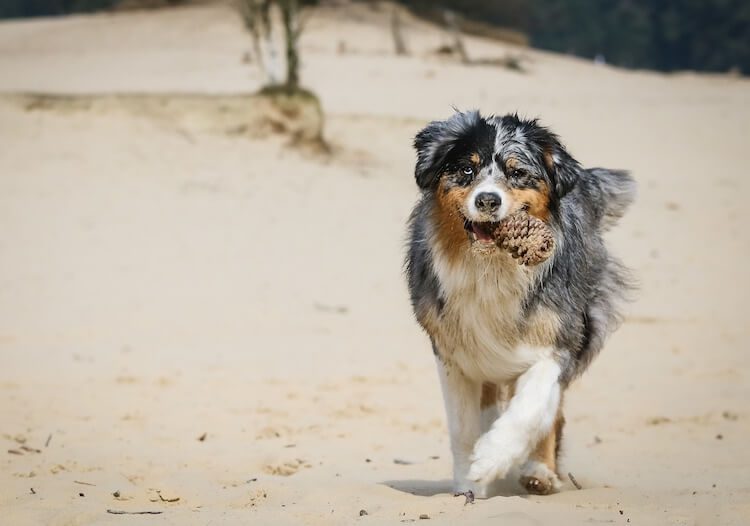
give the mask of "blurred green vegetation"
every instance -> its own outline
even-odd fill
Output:
[[[42,16],[59,15],[78,12],[90,12],[110,8],[117,2],[114,0],[0,0],[0,18],[12,18]]]
[[[403,4],[435,20],[440,20],[439,10],[450,9],[470,22],[479,22],[515,30],[525,34],[532,46],[589,58],[599,57],[613,64],[626,67],[655,69],[664,71],[689,70],[725,72],[731,70],[750,75],[750,0],[398,0]],[[54,15],[107,9],[121,2],[117,0],[0,0],[0,18]],[[141,0],[144,4],[167,5],[181,0]]]
[[[189,0],[0,0],[0,19],[7,18],[17,18],[41,16],[53,16],[77,13],[95,12],[119,7],[138,8],[155,8],[185,4],[189,3]],[[317,4],[318,0],[300,0],[299,5],[312,5]]]
[[[750,72],[750,2],[746,0],[612,0],[593,2],[582,0],[541,0],[546,9],[535,13],[532,42],[540,47],[591,57],[600,52],[609,62],[628,67],[650,68],[669,71],[687,69],[713,71],[726,71],[734,68],[746,74]]]
[[[441,9],[450,9],[468,19],[518,30],[526,34],[532,46],[594,59],[598,56],[610,63],[625,67],[655,69],[665,71],[690,70],[723,72],[733,70],[746,74],[750,73],[750,0],[436,0],[399,0],[417,12],[434,14]]]

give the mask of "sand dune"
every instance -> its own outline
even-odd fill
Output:
[[[231,9],[218,5],[166,10],[0,23],[0,444],[0,524],[389,524],[424,520],[447,524],[747,524],[750,520],[750,459],[745,442],[750,430],[746,259],[750,254],[747,158],[750,141],[750,84],[747,80],[689,74],[670,76],[600,67],[575,59],[469,38],[468,50],[474,57],[522,56],[527,72],[452,63],[433,54],[446,36],[426,23],[408,20],[410,58],[391,53],[386,11],[319,9],[303,36],[303,79],[322,99],[331,154],[293,149],[285,134],[235,133],[191,112],[155,115],[132,102],[30,105],[21,92],[100,97],[118,93],[152,97],[248,93],[260,87],[259,74],[241,59],[251,45]],[[401,271],[404,223],[414,199],[412,136],[427,120],[448,116],[453,106],[542,117],[584,164],[631,169],[640,184],[639,202],[610,237],[612,247],[634,270],[642,286],[623,326],[588,373],[569,390],[563,468],[581,483],[550,497],[529,497],[511,483],[498,486],[500,496],[468,506],[449,495],[450,460],[440,394],[428,342],[412,319]],[[162,512],[155,515],[113,515],[108,510]]]

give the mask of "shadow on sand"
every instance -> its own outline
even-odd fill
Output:
[[[444,494],[453,496],[452,481],[448,479],[438,480],[425,480],[412,479],[408,480],[388,480],[380,483],[398,491],[414,495],[428,497]],[[500,496],[508,497],[513,496],[525,496],[526,492],[522,489],[520,485],[510,480],[503,480],[493,483],[488,494],[489,497]]]

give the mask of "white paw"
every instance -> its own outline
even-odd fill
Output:
[[[559,491],[562,485],[556,473],[549,468],[546,464],[535,460],[529,460],[524,465],[521,470],[520,484],[526,488],[529,493],[541,495],[545,495]]]
[[[487,433],[478,440],[475,446],[474,451],[470,459],[471,465],[467,476],[468,480],[480,485],[486,486],[495,480],[500,478],[504,478],[513,466],[517,458],[517,454],[516,450],[508,441],[496,440],[493,433]]]

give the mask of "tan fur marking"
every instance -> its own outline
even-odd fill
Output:
[[[564,424],[564,418],[562,412],[562,400],[556,418],[555,423],[550,431],[539,443],[530,456],[530,459],[538,461],[545,464],[551,471],[557,473],[557,465],[560,441],[562,437],[562,428]]]
[[[527,328],[523,339],[530,344],[542,347],[547,346],[553,346],[559,332],[561,323],[558,315],[550,309],[545,307],[540,307],[531,314],[526,323]]]
[[[555,451],[556,447],[556,425],[539,443],[531,455],[530,458],[545,464],[549,469],[555,472],[557,467]]]
[[[480,408],[483,410],[494,406],[497,404],[498,396],[498,390],[497,385],[493,383],[486,382],[482,384],[482,389],[480,403]]]
[[[470,159],[471,162],[476,165],[479,165],[481,160],[479,154],[475,152],[471,154]]]
[[[422,306],[416,310],[416,316],[419,323],[429,334],[433,334],[438,329],[439,317],[438,313],[434,307],[428,307]]]
[[[556,420],[554,426],[556,442],[555,443],[555,459],[556,463],[559,463],[559,457],[561,446],[562,439],[563,435],[563,430],[565,423],[565,418],[563,414],[562,405],[562,394],[561,396],[560,405],[558,409]]]
[[[520,164],[517,159],[510,157],[512,158],[508,158],[505,162],[506,171],[512,170],[518,168],[519,164]]]
[[[553,152],[548,149],[544,151],[543,156],[545,167],[546,167],[548,171],[552,171],[554,168],[554,163]]]
[[[461,258],[469,243],[468,237],[464,228],[464,216],[460,211],[467,198],[469,192],[469,188],[450,188],[446,190],[442,181],[437,190],[435,207],[433,209],[433,216],[436,229],[436,240],[449,261],[454,262]]]
[[[516,380],[512,380],[512,381],[501,384],[498,388],[498,399],[500,406],[502,412],[506,410],[511,399],[514,396],[516,387]]]
[[[544,182],[539,189],[523,188],[525,189],[510,188],[509,192],[513,197],[514,205],[513,212],[525,204],[528,208],[528,213],[546,222],[549,218],[549,188]]]

